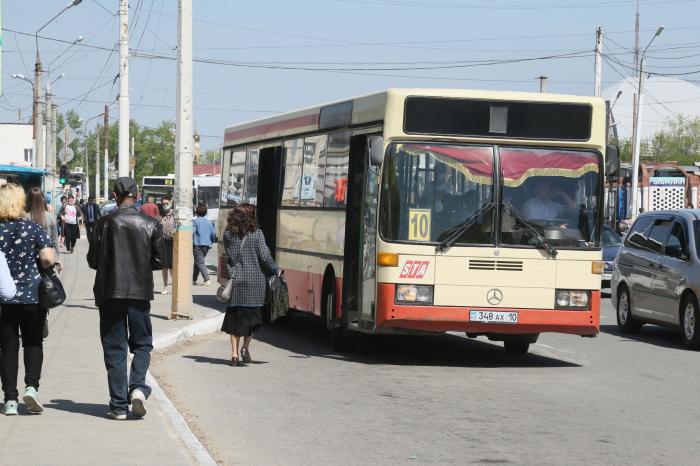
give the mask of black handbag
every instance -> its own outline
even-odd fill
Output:
[[[66,298],[66,294],[63,286],[53,267],[46,269],[40,268],[41,277],[38,290],[38,295],[39,303],[42,308],[49,309],[59,306],[65,302]]]

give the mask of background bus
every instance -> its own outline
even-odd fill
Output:
[[[195,209],[199,202],[205,202],[208,206],[208,212],[207,216],[216,225],[218,221],[220,198],[220,178],[209,176],[195,176],[193,179],[193,207]],[[143,178],[143,182],[141,190],[143,203],[149,195],[154,196],[156,204],[160,204],[163,196],[169,196],[172,200],[174,197],[175,179],[174,175],[170,174],[165,176],[148,176]]]
[[[274,256],[287,275],[291,308],[321,315],[336,342],[341,341],[345,329],[374,333],[417,331],[458,331],[504,341],[507,350],[524,353],[541,332],[560,332],[594,337],[599,331],[604,162],[606,147],[606,106],[602,99],[562,95],[456,90],[397,89],[247,123],[226,129],[222,177],[221,221],[234,201],[257,203],[259,221]],[[225,280],[225,248],[219,248],[219,280]]]
[[[168,196],[172,199],[174,196],[174,192],[175,178],[173,174],[163,176],[145,176],[142,183],[141,192],[143,202],[145,203],[148,196],[153,196],[156,204],[160,204],[163,196]]]

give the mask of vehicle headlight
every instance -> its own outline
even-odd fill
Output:
[[[573,308],[578,309],[584,309],[588,307],[589,301],[589,292],[580,290],[556,290],[555,297],[555,307],[558,308],[569,309]]]
[[[432,304],[433,300],[433,285],[397,285],[396,288],[395,302],[397,303]]]

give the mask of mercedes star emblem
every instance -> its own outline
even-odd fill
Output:
[[[501,290],[496,288],[492,289],[490,289],[487,293],[487,299],[488,303],[492,305],[496,305],[500,304],[503,298],[503,294]]]

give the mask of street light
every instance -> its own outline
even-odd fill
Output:
[[[633,131],[634,135],[632,170],[631,217],[632,219],[636,218],[639,206],[638,182],[639,173],[642,118],[642,107],[641,103],[643,98],[643,83],[645,54],[653,42],[664,30],[664,26],[660,26],[643,51],[641,56],[639,70],[639,77],[637,93],[638,96],[636,104],[636,118]]]
[[[62,14],[69,9],[80,4],[83,0],[73,0],[52,18],[35,31],[35,37],[36,57],[35,68],[33,114],[35,146],[34,165],[39,165],[42,169],[45,166],[43,140],[43,125],[41,111],[41,102],[40,97],[41,87],[41,78],[42,68],[38,45],[38,38],[41,31],[55,20]],[[51,167],[52,174],[55,167]]]
[[[82,42],[84,40],[84,36],[80,35],[79,37],[74,40],[71,44],[58,55],[47,65],[47,69],[49,70],[51,69],[51,65],[57,61],[61,57],[65,54],[75,45]]]

